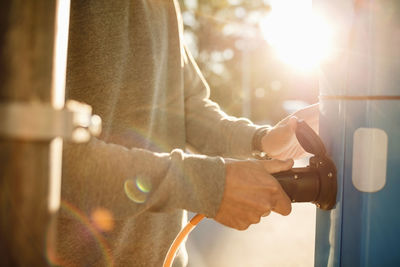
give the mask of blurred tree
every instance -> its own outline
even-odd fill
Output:
[[[275,59],[271,49],[264,39],[258,26],[260,19],[267,15],[271,8],[267,0],[254,0],[250,1],[238,0],[180,0],[182,15],[185,28],[185,37],[186,43],[196,60],[211,88],[211,98],[221,105],[222,109],[230,115],[239,116],[247,116],[256,122],[265,123],[275,123],[287,114],[283,104],[286,99],[299,99],[310,103],[316,101],[316,79],[298,79],[287,67]],[[308,94],[295,92],[300,88],[307,88]]]

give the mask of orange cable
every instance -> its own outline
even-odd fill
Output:
[[[202,214],[198,214],[193,217],[179,233],[171,245],[164,260],[163,267],[171,267],[176,254],[179,247],[184,240],[195,227],[195,226],[206,216]]]

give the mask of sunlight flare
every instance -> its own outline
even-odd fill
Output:
[[[320,63],[329,58],[332,54],[332,47],[333,31],[331,26],[323,18],[312,12],[312,5],[311,0],[299,0],[295,1],[285,0],[271,1],[271,12],[264,18],[260,22],[260,27],[264,38],[274,50],[277,56],[283,61],[298,70],[307,71],[315,69]]]

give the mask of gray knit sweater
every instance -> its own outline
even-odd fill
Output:
[[[58,222],[58,240],[59,256],[53,259],[58,265],[70,266],[160,266],[171,242],[186,221],[184,209],[212,217],[216,216],[223,194],[225,179],[225,167],[223,157],[249,157],[251,153],[251,140],[257,127],[247,120],[230,117],[223,113],[216,104],[209,100],[209,89],[194,62],[182,44],[182,28],[178,4],[172,0],[96,0],[72,1],[71,10],[67,80],[67,98],[89,103],[103,119],[103,131],[101,136],[87,144],[66,144],[64,150],[62,193],[62,206]],[[175,261],[175,266],[184,266],[186,261],[184,248]],[[183,152],[189,146],[200,154],[187,154]]]

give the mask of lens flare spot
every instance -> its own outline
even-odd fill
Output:
[[[151,184],[149,180],[144,178],[145,177],[138,177],[136,180],[136,185],[138,189],[145,193],[149,193],[151,190]]]
[[[147,193],[138,188],[136,180],[130,179],[129,179],[125,181],[124,185],[124,189],[125,193],[129,199],[136,203],[143,203],[146,201],[147,197]]]
[[[108,232],[114,229],[114,219],[112,213],[108,209],[102,208],[96,208],[91,214],[91,219],[95,227],[99,230],[103,232]]]

